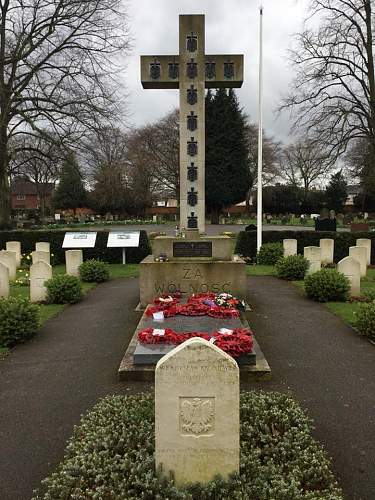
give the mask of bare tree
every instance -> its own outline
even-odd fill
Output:
[[[281,158],[280,169],[280,176],[290,185],[297,187],[302,187],[304,195],[303,199],[304,203],[308,197],[309,190],[316,185],[316,183],[327,175],[332,168],[334,163],[329,154],[313,141],[306,140],[304,141],[300,140],[295,143],[284,147]]]
[[[0,226],[8,224],[10,213],[10,202],[8,177],[10,160],[10,142],[19,136],[42,137],[47,140],[76,144],[83,132],[96,126],[99,119],[111,121],[120,107],[121,101],[113,86],[116,69],[114,61],[117,54],[129,47],[126,18],[121,14],[121,0],[0,0]],[[17,155],[21,146],[17,146],[11,153]]]
[[[295,127],[308,133],[311,137],[329,147],[330,153],[336,156],[342,154],[353,140],[365,139],[374,160],[375,156],[375,86],[374,63],[374,16],[372,0],[311,0],[311,15],[307,21],[303,32],[296,35],[295,49],[291,51],[291,60],[296,72],[291,92],[284,101],[281,109],[289,108],[295,112]],[[320,26],[315,28],[317,19]]]

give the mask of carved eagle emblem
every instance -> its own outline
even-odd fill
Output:
[[[181,426],[183,431],[197,435],[205,433],[211,430],[213,426],[214,412],[214,405],[212,399],[204,398],[192,398],[190,399],[185,399],[181,404],[180,416],[181,418]]]

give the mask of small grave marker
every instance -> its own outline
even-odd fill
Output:
[[[30,266],[30,302],[42,302],[46,300],[47,296],[47,290],[45,286],[45,282],[52,278],[52,268],[49,264],[44,261],[38,261]]]
[[[9,295],[9,272],[8,267],[1,263],[0,264],[0,297],[8,297]]]
[[[358,246],[349,247],[349,256],[352,257],[359,262],[360,266],[360,273],[361,277],[365,277],[367,272],[367,265],[368,251],[366,247]]]
[[[321,247],[311,246],[309,247],[304,247],[304,256],[309,262],[309,267],[307,271],[307,274],[311,274],[321,269]]]
[[[357,239],[356,242],[356,246],[360,246],[368,248],[367,249],[367,265],[370,265],[371,263],[371,239],[364,238],[362,239]]]
[[[21,243],[18,241],[10,241],[6,242],[6,249],[7,251],[11,251],[16,253],[16,266],[19,267],[20,267],[21,261]]]
[[[284,239],[283,241],[284,257],[286,257],[297,254],[297,240],[295,239]]]
[[[79,267],[83,262],[83,254],[82,250],[78,249],[74,250],[69,250],[65,251],[66,273],[68,275],[70,275],[78,277],[79,275]]]
[[[32,257],[32,263],[34,264],[40,261],[42,261],[50,265],[50,253],[46,251],[35,251],[31,253]]]
[[[360,296],[360,265],[358,261],[352,257],[349,256],[344,258],[338,263],[337,268],[338,272],[342,273],[349,279],[350,283],[350,296]]]
[[[323,238],[325,239],[320,239],[319,242],[321,250],[321,263],[324,264],[330,264],[334,262],[334,240],[329,238]]]
[[[16,253],[12,251],[11,251],[4,250],[0,251],[0,263],[1,263],[7,267],[9,272],[9,279],[12,280],[16,279],[16,267],[17,269],[16,260]]]

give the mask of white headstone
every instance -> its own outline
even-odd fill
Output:
[[[371,239],[364,238],[362,239],[357,239],[356,242],[356,246],[360,246],[368,248],[367,249],[367,265],[370,265],[371,263]]]
[[[324,239],[320,239],[321,257],[321,263],[324,264],[330,264],[334,262],[334,240],[332,239],[326,238]]]
[[[292,255],[296,255],[297,253],[297,240],[295,239],[284,239],[283,241],[284,257],[286,257]]]
[[[308,260],[309,264],[309,267],[307,271],[307,274],[311,274],[321,269],[321,248],[316,246],[312,246],[308,247],[304,247],[304,257]]]
[[[349,256],[344,258],[338,263],[337,268],[338,272],[342,273],[349,279],[351,288],[350,289],[350,296],[360,296],[360,265],[358,261],[352,257]]]
[[[16,260],[16,253],[12,251],[11,251],[4,250],[0,251],[0,263],[1,263],[7,267],[9,272],[9,279],[12,280],[16,279],[16,267],[17,269]]]
[[[30,266],[30,302],[42,302],[46,300],[47,296],[47,290],[45,286],[45,282],[52,278],[52,267],[47,263],[43,261],[38,261]]]
[[[6,242],[6,249],[7,251],[11,251],[16,253],[16,266],[19,267],[20,267],[21,261],[21,243],[18,241],[10,241]]]
[[[167,476],[171,470],[178,485],[194,482],[208,482],[218,474],[225,478],[230,474],[239,470],[239,370],[236,361],[219,348],[203,339],[192,338],[174,349],[158,362],[155,371],[155,437],[156,467],[161,466]]]
[[[349,256],[352,257],[359,262],[360,266],[360,273],[361,277],[365,277],[366,276],[367,268],[367,249],[366,247],[358,246],[352,246],[354,247],[349,247]]]
[[[35,250],[37,251],[46,252],[50,253],[50,243],[48,242],[36,242],[35,246]]]
[[[32,257],[32,263],[34,264],[40,261],[42,261],[48,264],[50,264],[50,253],[45,251],[35,251],[31,253]]]
[[[79,272],[78,267],[82,264],[83,260],[83,254],[82,250],[66,250],[65,253],[66,270],[66,274],[79,277]]]
[[[0,297],[8,297],[9,295],[9,272],[8,267],[1,263],[0,264]]]

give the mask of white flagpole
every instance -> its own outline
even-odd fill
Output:
[[[263,63],[263,46],[262,48],[263,40],[263,8],[261,5],[259,9],[260,13],[259,36],[259,85],[258,94],[259,98],[258,105],[258,164],[257,187],[257,250],[259,251],[262,245],[262,222],[263,218],[262,203],[262,158],[263,154],[262,133],[262,123],[263,119],[262,114],[262,97]]]

